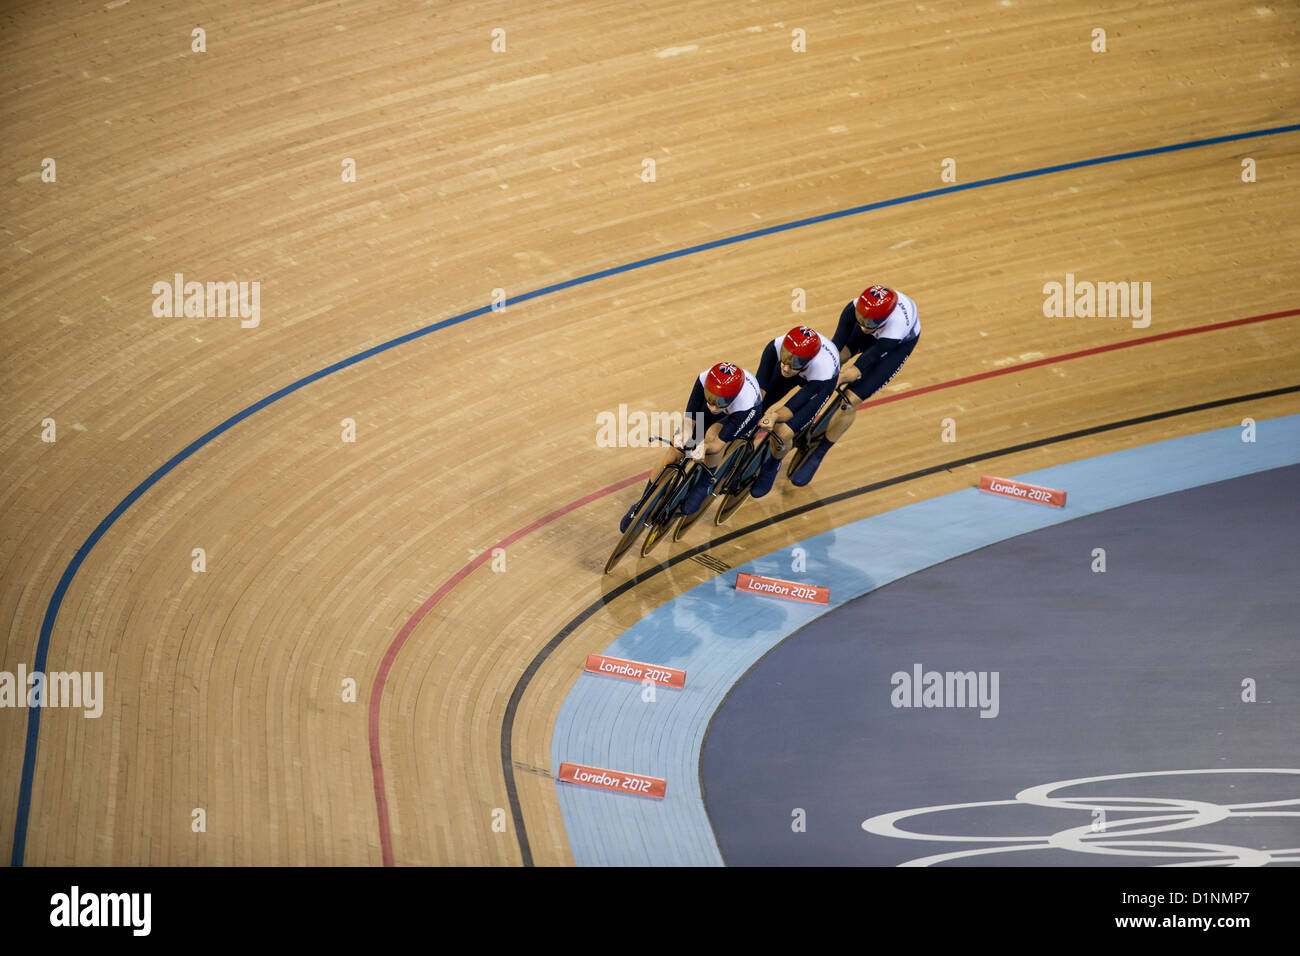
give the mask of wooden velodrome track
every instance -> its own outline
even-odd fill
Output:
[[[527,679],[529,665],[577,613],[633,576],[718,533],[703,523],[684,542],[600,574],[633,487],[573,504],[648,470],[656,452],[595,446],[600,411],[679,409],[698,370],[723,359],[754,367],[763,341],[802,321],[829,332],[842,305],[872,281],[904,289],[920,304],[922,343],[885,396],[1027,363],[1029,367],[869,408],[810,485],[746,504],[729,526],[738,529],[812,500],[970,455],[1176,408],[1300,384],[1299,317],[1288,316],[1035,365],[1037,360],[1299,307],[1300,133],[1288,132],[1087,166],[872,210],[608,275],[438,329],[304,385],[216,435],[165,473],[107,527],[70,577],[49,633],[47,669],[105,672],[104,716],[42,709],[29,794],[21,786],[30,712],[0,708],[0,841],[22,834],[25,864],[571,864],[549,767],[551,722],[586,658],[651,609],[716,572],[689,560],[645,579],[571,629]],[[603,3],[29,4],[2,13],[4,448],[0,461],[2,671],[33,668],[58,583],[98,525],[174,455],[262,398],[358,352],[508,296],[756,229],[944,187],[940,164],[954,158],[958,183],[1298,122],[1297,9],[1292,3],[679,3]],[[996,459],[1006,475],[1161,439],[1300,411],[1296,392],[1105,431]],[[760,527],[708,552],[732,565],[843,523],[973,484],[977,467],[954,468]],[[1152,283],[1152,322],[1043,316],[1043,284],[1066,277]],[[260,281],[262,319],[154,317],[153,282]],[[529,851],[524,856],[502,763],[504,724]],[[807,316],[791,314],[792,289],[807,290]],[[206,29],[206,53],[190,52],[192,28]],[[942,419],[956,420],[958,443],[941,442]],[[42,158],[56,159],[57,182],[41,182]],[[492,570],[490,550],[505,541],[505,570]],[[1241,181],[1244,157],[1257,161],[1257,183]],[[356,160],[357,182],[340,181],[344,159]],[[341,441],[342,419],[356,420],[356,442]],[[493,28],[506,30],[506,52],[491,51]],[[641,180],[644,158],[657,160],[656,182]],[[806,30],[807,52],[791,51],[794,29]],[[55,419],[57,441],[41,441],[43,419]],[[192,571],[193,549],[206,549],[207,571]]]

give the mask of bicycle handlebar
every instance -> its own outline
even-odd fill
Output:
[[[680,447],[680,450],[687,451],[693,450],[701,442],[693,437],[684,441],[682,446],[677,446],[673,440],[667,439],[657,435],[650,435],[650,441],[658,441],[664,444],[674,447]]]

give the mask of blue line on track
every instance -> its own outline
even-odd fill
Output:
[[[626,272],[752,239],[934,197],[1081,168],[1267,136],[1300,131],[1299,123],[1081,160],[920,192],[784,223],[688,247],[559,282],[508,299],[507,305],[522,302]],[[53,626],[63,599],[80,566],[94,546],[122,514],[153,485],[182,462],[230,428],[282,398],[318,380],[381,353],[424,336],[490,312],[491,307],[480,307],[419,329],[370,348],[295,381],[227,419],[184,448],[145,479],[104,518],[77,551],[63,573],[47,607],[38,642],[34,671],[45,671]],[[23,864],[42,708],[32,707],[29,716],[11,861],[14,867]]]

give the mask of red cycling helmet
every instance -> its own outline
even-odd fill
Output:
[[[739,367],[732,363],[720,363],[715,365],[708,371],[705,381],[705,388],[711,395],[730,400],[740,393],[744,383],[744,373]],[[710,404],[726,404],[723,402]]]
[[[893,311],[896,306],[898,298],[895,291],[876,285],[865,290],[857,299],[855,303],[855,308],[858,315],[866,320],[868,330],[874,331],[884,322]]]
[[[786,335],[782,343],[782,352],[788,352],[794,361],[788,363],[797,369],[801,369],[819,353],[821,345],[820,335],[808,327],[802,326],[790,330]]]

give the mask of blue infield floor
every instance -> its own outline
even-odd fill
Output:
[[[1235,426],[1012,477],[1070,491],[1065,509],[1009,500],[970,489],[870,518],[800,542],[805,572],[795,573],[793,545],[696,587],[638,621],[604,653],[688,670],[685,690],[660,690],[649,703],[636,683],[584,674],[564,701],[553,735],[553,765],[568,761],[665,777],[668,795],[661,801],[556,784],[571,846],[579,865],[897,864],[931,862],[1006,865],[1285,862],[1300,858],[1300,774],[1294,748],[1300,668],[1295,662],[1300,508],[1300,415],[1260,422],[1253,444]],[[734,592],[737,571],[829,585],[829,608]]]
[[[724,858],[732,865],[903,864],[939,855],[940,862],[988,865],[1143,865],[1187,860],[1253,862],[1300,858],[1300,754],[1295,749],[1300,720],[1300,585],[1300,466],[1291,466],[1158,497],[1010,539],[904,578],[817,619],[770,652],[735,688],[712,723],[703,753],[704,796]],[[1117,775],[1116,779],[1061,786],[1064,781]],[[1017,793],[1049,784],[1057,788],[1017,799]],[[1257,809],[1246,804],[1287,800],[1291,803]],[[802,811],[804,827],[796,831],[793,807]]]

